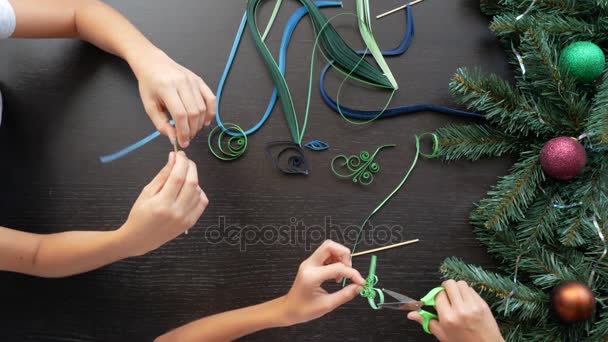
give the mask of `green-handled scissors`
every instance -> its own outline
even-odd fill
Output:
[[[423,310],[422,307],[426,306],[435,307],[435,299],[437,295],[445,290],[443,287],[437,287],[432,290],[420,300],[415,300],[409,297],[396,292],[385,289],[382,289],[383,292],[397,300],[397,302],[390,302],[384,303],[379,307],[390,309],[404,311],[417,311],[422,318],[422,327],[427,334],[431,334],[429,326],[431,320],[438,320],[438,316],[434,313]]]

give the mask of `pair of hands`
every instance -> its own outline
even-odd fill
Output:
[[[126,223],[117,232],[121,244],[126,250],[127,256],[139,256],[154,250],[188,230],[196,223],[208,205],[208,198],[199,185],[197,168],[194,162],[188,159],[185,153],[181,151],[177,153],[171,152],[167,163],[160,172],[143,190],[133,206]]]
[[[139,82],[139,91],[145,110],[159,132],[169,138],[172,142],[177,141],[182,148],[187,148],[191,141],[202,128],[210,125],[216,113],[216,96],[201,78],[189,70],[175,62],[161,50],[154,48],[142,56],[128,61]],[[166,112],[170,113],[176,127],[171,126],[167,117]]]
[[[347,248],[335,242],[328,240],[323,243],[311,256],[300,265],[294,284],[286,296],[282,298],[283,302],[282,316],[286,319],[285,325],[291,325],[306,322],[320,317],[332,311],[343,304],[354,299],[365,285],[365,280],[358,271],[352,268],[351,253]],[[431,321],[430,326],[431,331],[441,342],[504,341],[497,324],[488,305],[466,282],[449,280],[441,284],[447,289],[436,297],[436,308],[440,321]],[[322,284],[330,279],[340,283],[343,278],[349,279],[354,283],[332,294],[322,288]],[[408,319],[422,323],[421,317],[415,312],[409,312]]]

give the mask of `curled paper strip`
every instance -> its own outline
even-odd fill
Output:
[[[373,175],[378,173],[380,170],[379,164],[374,161],[379,152],[384,148],[394,147],[397,145],[391,144],[389,145],[383,145],[377,148],[373,155],[370,156],[369,152],[363,151],[358,155],[347,156],[342,154],[338,155],[332,159],[331,168],[335,175],[340,178],[350,178],[354,183],[358,183],[364,185],[368,185],[372,183],[374,179]],[[345,169],[345,173],[340,172],[339,168]]]
[[[311,150],[316,151],[322,151],[327,150],[330,148],[329,144],[319,140],[314,140],[310,142],[304,145],[308,148]]]
[[[361,290],[360,295],[365,298],[367,298],[370,306],[375,310],[379,310],[384,302],[384,296],[383,291],[374,287],[378,282],[378,278],[376,274],[375,275],[376,269],[377,259],[376,255],[372,255],[371,258],[369,271],[365,287]]]
[[[246,152],[248,140],[245,133],[238,125],[230,123],[224,123],[224,127],[223,129],[217,126],[209,133],[208,140],[209,151],[217,158],[224,161],[231,161],[239,158]]]
[[[304,150],[298,145],[289,141],[276,141],[274,142],[270,142],[266,144],[266,151],[268,155],[277,169],[286,174],[294,174],[309,175],[309,164],[304,154]]]

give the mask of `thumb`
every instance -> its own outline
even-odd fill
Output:
[[[170,152],[167,164],[163,168],[155,177],[146,187],[144,191],[149,197],[153,196],[159,192],[162,188],[166,182],[169,177],[175,163],[176,156],[174,152]]]
[[[412,311],[407,314],[407,319],[414,321],[420,324],[422,324],[422,317],[416,311]]]
[[[329,295],[326,297],[327,303],[330,308],[328,312],[334,310],[340,306],[352,300],[357,296],[358,296],[361,290],[361,286],[354,284],[350,284],[342,289]]]
[[[176,133],[175,129],[169,122],[167,115],[153,99],[147,99],[143,101],[145,109],[147,113],[157,130],[163,135],[168,137],[171,142],[175,141],[176,137]]]

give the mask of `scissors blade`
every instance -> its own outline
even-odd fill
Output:
[[[425,305],[420,301],[415,300],[409,297],[393,291],[385,289],[381,290],[398,301],[399,302],[385,303],[380,307],[384,308],[405,311],[418,311]]]

